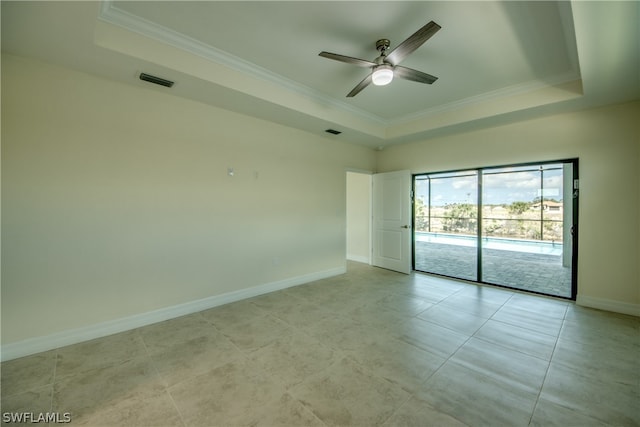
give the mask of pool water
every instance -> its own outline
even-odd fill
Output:
[[[563,252],[563,244],[554,242],[537,241],[488,237],[482,238],[482,248],[491,249],[519,252],[561,256]],[[414,237],[416,242],[423,242],[463,246],[476,247],[477,243],[477,238],[473,236],[468,236],[423,232],[415,232]]]

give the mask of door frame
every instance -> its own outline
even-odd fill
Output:
[[[572,247],[571,260],[571,296],[567,297],[554,295],[542,294],[542,295],[565,299],[569,299],[575,301],[577,297],[578,275],[578,254],[579,220],[579,158],[566,158],[566,159],[532,162],[515,163],[503,165],[475,167],[452,170],[417,173],[412,174],[412,195],[415,194],[415,177],[421,175],[432,174],[449,173],[463,171],[479,171],[479,179],[482,175],[480,172],[488,169],[503,168],[514,166],[523,166],[560,163],[565,164],[572,164],[572,175],[573,187],[571,196],[572,210],[571,229],[572,227],[571,240]],[[412,198],[412,270],[424,273],[438,275],[459,280],[467,280],[435,273],[426,272],[415,269],[415,205]],[[470,282],[479,283],[527,292],[536,294],[535,292],[511,287],[494,283],[490,283],[479,280],[472,280]],[[477,258],[478,268],[478,274],[481,274],[481,245],[478,245],[478,249],[479,257]],[[477,234],[479,239],[481,238],[481,212],[479,212],[478,219],[478,230]],[[480,210],[481,196],[481,194],[479,194],[478,203],[478,210]],[[478,185],[479,193],[482,191],[482,185],[479,180]],[[567,195],[562,196],[565,200]]]
[[[345,240],[345,247],[346,259],[357,262],[361,262],[372,265],[372,231],[373,227],[371,219],[372,217],[372,209],[373,203],[372,196],[373,172],[354,169],[347,169],[345,173],[346,200]],[[362,203],[358,203],[360,209],[365,209],[369,212],[367,213],[368,223],[368,234],[363,244],[366,246],[366,256],[360,257],[360,254],[349,254],[349,233],[350,223],[353,218],[350,218],[349,211],[350,204],[354,202],[349,186],[349,178],[350,174],[368,176],[367,192]]]

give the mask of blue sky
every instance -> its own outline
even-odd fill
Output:
[[[483,201],[484,205],[497,204],[509,204],[515,201],[530,202],[541,195],[540,172],[529,170],[509,173],[485,174],[483,178]],[[437,174],[433,174],[431,181],[431,202],[435,207],[450,203],[477,203],[477,175],[457,176],[445,178],[437,178]],[[544,170],[544,197],[559,200],[563,199],[563,186],[562,169],[557,170]],[[416,179],[416,198],[422,198],[426,204],[427,188],[427,180]]]

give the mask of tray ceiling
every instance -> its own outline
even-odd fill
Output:
[[[123,1],[87,2],[2,2],[2,45],[3,51],[36,57],[132,84],[149,86],[136,78],[141,71],[177,82],[172,88],[152,88],[316,133],[332,127],[343,132],[336,138],[377,148],[423,138],[433,134],[494,124],[541,114],[638,98],[638,2],[455,1],[449,2],[355,1],[325,2]],[[388,37],[392,48],[432,19],[443,28],[401,64],[439,77],[434,84],[428,85],[397,79],[385,87],[370,86],[352,99],[345,95],[368,74],[368,70],[317,56],[323,50],[369,60],[376,58],[375,40]]]

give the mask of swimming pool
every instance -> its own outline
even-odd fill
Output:
[[[537,241],[489,237],[484,237],[482,240],[482,248],[491,249],[520,252],[561,256],[563,252],[563,244],[555,242]],[[439,233],[419,232],[415,231],[414,236],[416,242],[422,242],[463,246],[476,247],[477,243],[477,238],[473,236],[456,235]]]

